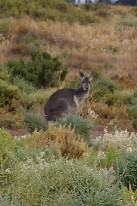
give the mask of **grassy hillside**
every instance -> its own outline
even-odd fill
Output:
[[[137,204],[137,181],[136,177],[137,169],[137,88],[137,37],[137,7],[112,6],[102,4],[77,6],[60,0],[39,0],[21,1],[0,0],[0,129],[0,198],[1,206],[13,205],[22,206],[46,206],[51,205],[64,206],[68,205],[103,206],[131,206]],[[53,124],[45,121],[43,110],[45,104],[50,95],[58,89],[65,87],[78,87],[80,83],[78,72],[82,71],[88,74],[94,70],[94,78],[91,84],[91,94],[84,104],[72,114],[63,117]]]
[[[66,21],[66,20],[72,23],[75,21],[79,21],[83,24],[98,22],[99,20],[98,18],[93,16],[94,11],[97,9],[93,6],[89,9],[93,10],[91,13],[88,8],[83,7],[81,8],[73,4],[69,4],[67,3],[63,0],[50,0],[52,1],[47,0],[43,1],[44,0],[39,0],[35,1],[31,0],[28,2],[20,0],[20,1],[15,0],[11,2],[10,0],[5,1],[1,0],[0,3],[0,9],[1,13],[0,16],[1,18],[8,17],[18,17],[22,16],[27,15],[33,18],[41,20],[45,20],[49,19],[55,21]]]
[[[97,123],[105,125],[108,124],[108,126],[112,124],[112,128],[117,126],[122,129],[128,129],[133,132],[137,128],[136,93],[136,80],[137,76],[136,53],[136,28],[137,24],[136,7],[107,6],[102,4],[92,5],[87,5],[80,7],[64,3],[68,8],[83,10],[85,16],[88,12],[94,16],[92,17],[99,18],[99,23],[91,24],[85,19],[87,25],[81,25],[80,20],[76,19],[71,23],[63,17],[63,22],[58,21],[54,22],[48,19],[44,21],[33,19],[28,16],[22,16],[18,19],[14,18],[4,18],[0,20],[1,41],[0,48],[1,54],[0,58],[1,68],[1,79],[13,85],[13,84],[19,87],[19,80],[14,80],[9,73],[11,64],[7,70],[3,69],[3,68],[7,67],[9,59],[13,59],[17,62],[22,57],[25,61],[30,58],[32,51],[47,52],[53,57],[59,57],[60,61],[65,65],[69,68],[69,71],[64,82],[58,84],[59,87],[70,86],[78,86],[78,71],[81,70],[90,73],[91,69],[96,73],[91,93],[89,100],[82,109],[83,116],[87,118],[87,109],[95,110],[98,116]],[[29,107],[30,104],[27,99],[28,95],[25,95],[25,88],[24,91],[24,98],[18,102],[16,109],[25,102],[25,107]],[[116,88],[113,95],[108,87],[114,83],[118,87]],[[46,99],[40,90],[43,99],[41,107],[34,107],[40,109],[42,112],[43,105]],[[30,90],[31,97],[35,89],[33,84]],[[102,85],[104,89],[104,93],[98,93]],[[21,79],[22,87],[28,83]],[[53,8],[53,4],[50,3],[48,7]],[[34,94],[33,101],[37,104],[34,99],[37,99]],[[17,5],[14,4],[10,6],[12,8]],[[48,85],[52,86],[56,84],[51,83]],[[16,67],[20,67],[19,63],[17,63]],[[1,126],[5,125],[2,120]],[[26,69],[28,67],[29,61],[26,65]],[[32,84],[32,79],[28,84]],[[3,13],[5,16],[6,8]],[[59,14],[63,14],[60,10]],[[27,77],[27,81],[31,77]],[[30,105],[34,105],[32,101]],[[0,114],[4,114],[3,110]],[[96,84],[96,79],[98,80]]]

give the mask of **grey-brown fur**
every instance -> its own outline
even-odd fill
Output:
[[[89,96],[90,88],[90,82],[92,78],[92,73],[87,77],[81,72],[79,72],[80,77],[82,81],[82,87],[78,88],[79,89],[69,88],[64,88],[57,91],[51,95],[46,104],[44,109],[45,113],[45,118],[49,121],[54,121],[58,118],[62,116],[63,113],[66,113],[65,114],[70,112],[83,103],[85,99]]]

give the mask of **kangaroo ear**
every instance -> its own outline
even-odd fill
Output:
[[[86,76],[82,73],[84,72],[79,72],[79,74],[82,81],[85,77]]]
[[[95,72],[91,72],[91,74],[89,76],[90,81],[91,81],[93,77],[93,73]]]

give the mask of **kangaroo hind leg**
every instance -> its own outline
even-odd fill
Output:
[[[49,118],[51,122],[51,120],[54,121],[59,118],[64,114],[67,114],[69,111],[69,105],[68,101],[63,98],[61,98],[55,102],[55,104],[54,109],[53,107],[50,111],[50,117]]]

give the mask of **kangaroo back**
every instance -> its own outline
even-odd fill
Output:
[[[45,114],[45,118],[49,121],[54,121],[58,118],[62,116],[63,113],[67,114],[73,110],[81,104],[82,104],[85,99],[89,96],[90,87],[90,83],[92,75],[92,73],[89,77],[85,77],[85,75],[81,72],[80,71],[80,75],[82,82],[82,87],[81,87],[77,89],[69,88],[65,88],[58,90],[54,93],[51,95],[46,104],[44,110]]]

